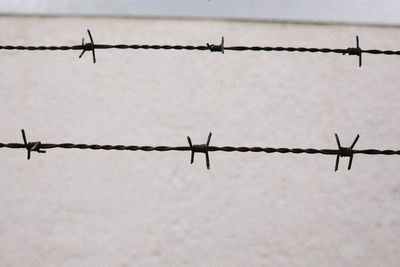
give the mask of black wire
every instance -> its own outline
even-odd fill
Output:
[[[141,146],[131,145],[127,146],[123,145],[118,145],[80,144],[64,143],[58,144],[44,143],[40,145],[40,149],[51,149],[55,148],[70,149],[80,149],[103,150],[114,150],[143,151],[147,152],[156,151],[160,152],[173,151],[190,151],[193,149],[189,146]],[[313,154],[336,155],[340,152],[338,149],[321,149],[309,148],[305,149],[299,148],[282,148],[260,147],[253,147],[215,146],[208,146],[206,151],[212,152],[216,151],[231,152],[253,152],[276,153]],[[387,150],[365,149],[363,150],[352,150],[353,154],[382,155],[400,155],[400,150]],[[26,145],[22,143],[0,143],[0,148],[9,148],[13,149],[26,148]]]
[[[272,51],[300,52],[323,53],[334,53],[343,54],[348,52],[348,48],[344,49],[320,48],[292,47],[277,47],[245,46],[234,46],[230,47],[224,47],[224,50],[239,51],[263,51],[267,52]],[[135,45],[119,44],[115,45],[101,44],[94,44],[92,47],[95,49],[142,49],[149,50],[147,49],[156,50],[198,50],[203,51],[210,50],[208,46],[177,45]],[[37,51],[52,50],[50,51],[59,50],[82,50],[88,48],[84,45],[62,46],[18,46],[6,45],[4,46],[0,46],[0,50],[20,50]],[[377,54],[390,55],[400,55],[400,51],[385,50],[381,50],[375,49],[366,50],[360,49],[361,53]]]

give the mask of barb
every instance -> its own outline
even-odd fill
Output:
[[[27,151],[27,160],[29,160],[31,156],[31,152],[34,151],[40,153],[46,153],[46,151],[40,149],[42,148],[41,142],[27,142],[27,138],[26,137],[25,132],[22,128],[21,131],[24,143],[23,145],[24,147]]]
[[[58,144],[35,142],[27,143],[24,130],[21,130],[23,135],[24,143],[0,143],[0,148],[7,148],[16,149],[25,148],[28,152],[28,159],[30,159],[30,152],[33,151],[40,153],[45,153],[44,149],[62,148],[65,149],[87,149],[96,150],[143,151],[147,152],[156,151],[160,152],[175,151],[191,151],[191,163],[194,163],[194,153],[205,153],[206,157],[206,165],[209,170],[210,166],[209,157],[209,152],[223,151],[224,152],[253,152],[276,153],[313,154],[332,155],[336,155],[335,172],[338,169],[340,157],[350,157],[349,162],[348,169],[351,169],[353,154],[380,155],[400,155],[400,150],[379,150],[375,149],[353,150],[354,147],[359,138],[358,134],[350,147],[342,147],[338,135],[335,134],[338,149],[324,149],[308,148],[304,149],[300,148],[282,148],[260,147],[245,147],[223,146],[210,146],[209,144],[211,139],[212,133],[209,133],[206,144],[198,145],[193,145],[189,136],[188,139],[189,146],[143,146],[131,145],[127,146],[123,145],[74,144],[70,143],[64,143]]]
[[[360,37],[356,36],[356,47],[351,47],[346,50],[343,54],[344,56],[347,52],[348,55],[355,55],[359,57],[359,67],[363,66],[362,65],[362,56],[363,50],[360,48],[359,43],[359,38]]]
[[[335,134],[336,141],[338,146],[338,152],[336,160],[335,169],[335,173],[338,169],[340,157],[349,157],[348,171],[349,169],[350,171],[352,164],[354,152],[353,149],[359,138],[359,135],[357,135],[357,136],[350,147],[342,147],[338,136],[339,135]]]
[[[224,54],[224,37],[222,36],[221,44],[219,45],[215,45],[207,43],[207,46],[211,52],[222,52],[220,53]]]
[[[80,55],[79,58],[81,58],[87,50],[88,51],[92,51],[93,62],[94,64],[96,63],[95,50],[95,46],[90,30],[88,29],[87,31],[90,39],[90,43],[85,43],[84,38],[82,38],[82,44],[83,50]]]
[[[235,51],[239,52],[244,51],[258,51],[269,52],[273,51],[282,52],[294,52],[325,53],[335,53],[345,55],[357,55],[359,58],[359,65],[361,68],[362,62],[362,54],[365,54],[400,55],[400,51],[371,49],[367,50],[360,49],[358,36],[356,36],[356,47],[352,47],[344,49],[322,48],[290,47],[248,46],[238,46],[224,47],[224,37],[222,37],[221,45],[215,45],[207,43],[206,45],[195,46],[191,45],[150,45],[146,44],[142,45],[134,44],[130,45],[124,44],[111,45],[107,44],[94,44],[92,36],[89,30],[88,31],[90,43],[84,43],[84,39],[81,45],[63,46],[24,46],[0,45],[0,50],[19,50],[38,51],[49,50],[53,51],[58,50],[83,50],[80,56],[81,58],[86,51],[92,51],[93,58],[93,62],[96,63],[95,52],[96,49],[129,49],[174,50],[188,50],[192,51],[195,50],[217,52],[224,53],[225,50]]]
[[[191,164],[193,164],[194,160],[194,156],[196,152],[203,153],[205,153],[206,159],[206,165],[207,169],[210,169],[209,155],[208,150],[209,152],[209,144],[211,139],[212,133],[210,132],[208,136],[208,138],[206,144],[198,145],[192,145],[191,139],[189,136],[187,137],[190,149],[191,149]]]

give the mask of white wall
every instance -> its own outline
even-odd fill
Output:
[[[0,149],[0,266],[321,266],[398,266],[400,261],[400,166],[398,157],[355,155],[352,171],[346,171],[348,159],[342,158],[339,172],[333,173],[335,156],[227,153],[219,152],[211,153],[211,171],[205,169],[204,155],[197,155],[193,165],[189,165],[190,153],[175,152],[163,153],[73,150],[51,149],[45,154],[34,153],[28,162],[24,150]],[[356,57],[322,54],[236,52],[228,51],[223,55],[204,51],[114,51],[97,51],[98,64],[93,65],[89,53],[78,60],[79,51],[43,52],[1,51],[0,92],[1,142],[21,142],[20,129],[25,128],[30,141],[115,144],[158,145],[186,145],[186,136],[190,135],[194,143],[203,143],[209,131],[213,132],[212,145],[336,148],[334,133],[339,133],[343,145],[350,145],[358,132],[361,136],[356,148],[399,149],[400,127],[399,57],[393,56],[364,55],[364,65],[360,70]],[[65,18],[1,17],[0,44],[43,45],[79,44],[89,27],[97,43],[192,44],[218,43],[223,34],[227,45],[269,45],[346,48],[355,44],[355,34],[360,36],[362,48],[398,49],[400,28],[301,25],[205,21]]]

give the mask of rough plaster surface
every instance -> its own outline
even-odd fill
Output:
[[[333,173],[335,156],[226,153],[211,153],[211,171],[206,170],[203,155],[198,155],[193,165],[189,165],[190,153],[108,152],[52,149],[45,154],[36,154],[27,162],[24,150],[0,149],[0,266],[320,266],[400,266],[400,166],[398,157],[356,155],[351,172],[347,171],[347,159],[342,159],[339,172]],[[356,148],[399,148],[400,127],[399,57],[364,55],[364,67],[358,69],[356,57],[323,54],[231,52],[226,53],[157,51],[97,51],[98,63],[93,65],[89,54],[78,60],[79,51],[53,52],[35,52],[1,51],[0,72],[1,142],[21,142],[20,129],[25,128],[30,141],[114,144],[185,145],[188,134],[195,143],[203,143],[209,131],[213,132],[212,144],[219,145],[335,148],[334,133],[340,134],[343,145],[349,145],[358,132],[361,136]],[[271,45],[343,48],[354,45],[355,35],[359,34],[362,48],[399,49],[400,29],[396,28],[250,23],[208,21],[65,18],[1,17],[1,44],[77,44],[90,27],[96,43],[201,44],[218,41],[223,34],[227,45]]]

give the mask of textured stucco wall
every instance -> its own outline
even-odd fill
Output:
[[[398,157],[356,155],[350,172],[346,170],[348,159],[342,159],[339,172],[333,173],[335,156],[226,153],[211,153],[211,171],[205,170],[204,155],[196,155],[195,164],[189,165],[190,153],[173,152],[167,153],[86,151],[53,149],[44,154],[36,154],[27,162],[25,150],[0,149],[0,266],[320,266],[400,266],[400,162]],[[232,52],[221,54],[197,51],[97,51],[98,64],[93,65],[89,54],[78,60],[79,51],[53,52],[35,52],[1,51],[0,70],[0,137],[2,142],[21,142],[20,129],[24,127],[31,141],[115,144],[186,145],[186,136],[190,135],[194,143],[203,143],[209,131],[213,132],[211,143],[217,145],[335,148],[334,133],[340,134],[343,145],[349,145],[358,132],[361,136],[356,148],[399,148],[400,126],[399,57],[364,55],[364,67],[358,69],[356,57],[323,54]],[[207,42],[217,43],[223,34],[227,45],[271,45],[342,48],[355,45],[354,37],[359,34],[362,48],[399,49],[400,28],[279,24],[205,21],[87,18],[48,18],[0,17],[0,43],[5,44],[78,44],[90,27],[96,43],[203,44]]]

